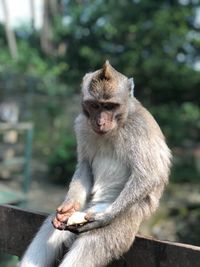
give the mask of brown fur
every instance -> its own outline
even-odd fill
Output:
[[[90,91],[91,95],[95,97],[97,99],[102,99],[107,100],[111,98],[113,94],[114,89],[115,91],[116,83],[114,81],[105,79],[106,78],[93,78],[90,85]]]
[[[121,80],[126,79],[126,77],[117,71],[112,67],[108,61],[106,61],[102,68],[92,79],[90,83],[89,90],[89,91],[95,98],[99,100],[102,99],[107,100],[109,99],[117,92],[118,88],[118,81]]]

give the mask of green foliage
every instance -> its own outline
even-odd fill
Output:
[[[195,67],[199,60],[200,45],[199,24],[197,20],[197,6],[195,1],[180,1],[176,0],[170,1],[135,0],[131,1],[125,0],[116,1],[112,0],[82,1],[63,0],[57,2],[61,5],[57,15],[51,21],[53,36],[50,41],[53,48],[52,54],[46,54],[40,43],[42,31],[33,32],[30,27],[23,27],[16,29],[19,57],[17,61],[12,61],[9,54],[2,25],[0,25],[0,44],[1,48],[0,59],[0,80],[11,78],[10,72],[20,77],[24,80],[33,78],[38,82],[33,85],[34,90],[51,96],[58,95],[67,95],[78,92],[81,79],[85,72],[96,69],[101,67],[104,60],[108,58],[116,68],[130,77],[134,77],[136,86],[135,93],[138,98],[149,107],[161,125],[170,145],[174,147],[194,147],[200,140],[200,120],[199,97],[200,77],[199,72]],[[64,161],[75,157],[68,151],[64,152],[65,149],[72,149],[67,142],[67,136],[50,160],[50,166],[55,166],[61,162],[64,167]],[[176,162],[174,170],[174,176],[183,177],[186,172],[191,172],[194,166],[185,164],[185,159],[181,155],[182,165]],[[49,105],[48,109],[50,116],[56,117],[57,113],[53,105]],[[25,87],[21,81],[19,88]],[[67,169],[66,174],[71,172]]]
[[[195,32],[192,28],[192,24],[194,19],[194,10],[192,6],[178,4],[177,2],[161,1],[157,3],[150,1],[141,1],[137,2],[125,1],[93,1],[83,2],[77,5],[76,1],[69,1],[66,8],[65,18],[67,22],[62,28],[66,39],[67,50],[64,56],[69,64],[70,79],[76,80],[84,73],[86,69],[96,68],[102,65],[102,61],[107,58],[121,70],[127,74],[135,77],[138,93],[142,98],[147,95],[151,95],[151,99],[158,101],[170,101],[179,95],[179,100],[191,99],[184,92],[188,90],[188,86],[192,87],[190,94],[197,96],[196,86],[200,81],[199,75],[192,68],[190,63],[197,55],[194,48],[193,40],[199,38],[194,36],[189,38],[188,34],[191,30]],[[68,77],[62,77],[68,82]],[[78,62],[79,72],[76,71]],[[182,93],[180,97],[180,90]]]
[[[180,155],[179,153],[177,154],[175,149],[173,156],[173,163],[171,175],[171,181],[182,183],[180,182],[199,182],[200,172],[199,168],[200,160],[199,158],[195,157],[195,155],[186,151],[182,151],[182,152]]]
[[[178,182],[192,182],[199,181],[200,173],[200,158],[198,155],[199,148],[196,144],[200,142],[200,106],[190,102],[186,102],[178,106],[174,103],[169,105],[165,104],[159,105],[150,109],[159,122],[163,131],[168,138],[169,143],[173,153],[173,166],[171,176],[171,181]]]
[[[200,142],[200,109],[199,105],[195,104],[191,102],[184,102],[179,106],[175,103],[169,104],[165,104],[154,106],[150,108],[152,113],[158,120],[161,127],[168,138],[171,146],[186,146],[191,145],[197,142]]]
[[[58,81],[59,75],[65,71],[67,71],[68,67],[67,63],[63,62],[58,62],[58,64],[53,64],[47,59],[42,58],[40,52],[37,48],[30,47],[29,43],[23,40],[19,42],[18,50],[19,48],[20,53],[17,61],[11,60],[8,49],[5,49],[4,52],[0,54],[0,78],[2,79],[7,74],[16,76],[21,77],[24,79],[33,79],[33,78],[37,81],[37,85],[34,91],[39,91],[48,94],[48,95],[65,94],[65,95],[71,93],[71,89],[63,83]]]
[[[49,159],[49,177],[51,181],[58,183],[65,183],[69,182],[72,176],[75,169],[76,163],[76,141],[74,136],[69,135],[64,137],[60,140],[60,145],[55,149],[53,154],[52,155]]]

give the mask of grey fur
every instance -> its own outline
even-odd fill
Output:
[[[28,249],[23,258],[20,265],[22,267],[50,267],[53,259],[57,255],[62,243],[70,246],[70,250],[64,257],[58,267],[101,267],[105,266],[113,260],[122,256],[124,252],[128,251],[134,240],[135,236],[142,221],[151,214],[157,207],[164,188],[168,181],[170,166],[171,153],[165,142],[164,137],[157,123],[147,110],[132,96],[127,99],[126,108],[127,115],[125,123],[116,131],[102,136],[97,134],[91,129],[90,124],[85,115],[81,113],[76,119],[75,126],[78,148],[78,164],[68,191],[65,202],[71,202],[75,201],[80,203],[82,211],[93,213],[91,221],[82,226],[67,229],[78,234],[78,235],[73,234],[68,231],[60,231],[53,228],[50,223],[50,217],[46,222]],[[83,82],[83,95],[89,95],[87,87],[92,76],[91,72]],[[124,80],[124,86],[127,85],[127,80]],[[122,82],[120,86],[122,89]]]

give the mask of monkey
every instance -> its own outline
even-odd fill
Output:
[[[119,259],[124,253],[128,251],[133,243],[141,222],[148,217],[157,209],[160,199],[169,177],[171,164],[171,153],[166,143],[165,138],[158,124],[150,113],[134,96],[134,81],[116,70],[107,60],[101,69],[88,73],[83,77],[82,86],[82,110],[75,121],[75,129],[77,141],[77,149],[78,159],[77,166],[64,201],[58,208],[56,212],[48,217],[29,246],[20,263],[20,267],[52,267],[56,259],[56,266],[63,267],[105,267],[115,259]],[[68,249],[60,260],[60,254],[64,248]]]

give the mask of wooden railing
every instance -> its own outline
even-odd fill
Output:
[[[140,236],[137,236],[135,241],[128,253],[127,253],[118,261],[113,262],[110,266],[115,267],[195,267],[200,266],[200,247],[184,244],[161,241]],[[21,256],[47,215],[23,210],[12,206],[2,205],[4,206],[0,206],[0,251],[19,256]]]

